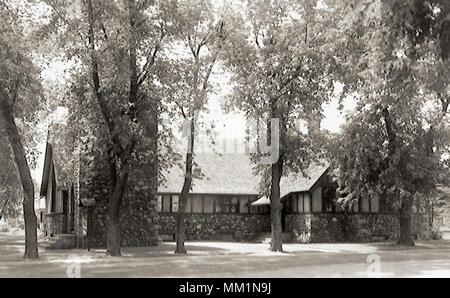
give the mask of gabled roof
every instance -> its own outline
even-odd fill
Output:
[[[282,177],[280,183],[280,198],[284,197],[290,193],[307,192],[311,190],[314,186],[327,171],[329,167],[326,165],[313,164],[305,171],[308,177],[304,177],[302,173],[292,174],[287,177]],[[268,197],[264,196],[255,201],[250,204],[253,206],[266,205],[270,205],[270,200]]]
[[[52,164],[54,169],[56,185],[58,187],[66,187],[65,183],[67,179],[67,171],[72,169],[66,165],[70,162],[69,154],[71,154],[70,150],[63,135],[67,126],[63,124],[52,124],[49,129],[46,147],[42,179],[40,191],[40,196],[46,196],[47,194],[48,179],[52,170]]]
[[[252,174],[252,165],[247,155],[238,153],[229,153],[221,155],[213,153],[207,153],[203,154],[195,154],[194,161],[198,165],[193,168],[200,168],[202,174],[204,175],[202,179],[193,179],[194,186],[190,192],[198,194],[231,194],[256,195],[258,192],[259,177]],[[180,193],[184,182],[184,170],[178,166],[173,166],[170,170],[166,171],[164,175],[167,181],[157,189],[159,193]]]
[[[328,168],[328,165],[322,165],[314,163],[309,166],[305,173],[308,176],[306,177],[301,173],[293,173],[286,177],[282,177],[280,183],[280,197],[283,197],[290,193],[299,192],[303,192],[310,191],[316,182],[324,175]]]
[[[196,154],[194,159],[204,176],[202,179],[194,179],[194,186],[190,192],[197,194],[213,194],[258,195],[258,190],[260,177],[253,174],[253,166],[248,155],[241,153],[231,153],[220,155],[213,153],[207,153],[203,154]],[[305,177],[302,173],[294,174],[288,177],[282,177],[280,184],[281,192],[281,197],[293,192],[298,192],[309,191],[313,186],[327,170],[329,166],[314,164],[309,167],[305,172],[309,177]],[[180,193],[184,182],[184,170],[177,166],[175,166],[165,173],[166,182],[158,188],[158,193]]]

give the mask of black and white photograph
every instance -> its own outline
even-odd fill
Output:
[[[211,296],[246,294],[266,296],[279,293],[281,285],[276,282],[288,278],[290,287],[299,289],[299,278],[450,278],[450,0],[0,0],[0,278],[150,278],[154,288],[169,279],[171,292],[182,295]]]

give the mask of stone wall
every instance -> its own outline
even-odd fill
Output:
[[[121,246],[152,246],[157,245],[158,237],[153,218],[156,216],[156,211],[157,201],[155,196],[151,194],[151,190],[148,182],[139,167],[134,167],[129,177],[128,183],[122,203],[120,215],[121,231]],[[109,175],[104,163],[100,163],[98,159],[93,161],[86,160],[80,172],[80,198],[95,199],[95,205],[91,207],[91,224],[88,231],[90,244],[91,247],[106,247],[106,226],[107,208],[109,192]],[[82,212],[83,230],[88,219],[87,212],[87,208]]]
[[[44,221],[43,226],[44,226],[43,230],[45,236],[52,237],[56,235],[57,234],[62,234],[64,231],[65,219],[65,215],[62,213],[52,213],[50,214],[44,214]]]
[[[446,204],[441,207],[440,208],[438,211],[439,217],[441,221],[441,224],[444,229],[450,230],[450,204]]]
[[[225,214],[197,214],[186,214],[186,228],[185,232],[187,240],[229,240],[242,241],[254,238],[258,233],[269,232],[271,229],[269,215]],[[174,235],[176,232],[175,215],[168,213],[159,213],[156,219],[158,223],[160,235]]]
[[[397,214],[383,213],[361,213],[357,214],[331,213],[314,213],[310,214],[290,214],[286,216],[286,230],[292,234],[292,238],[294,242],[303,243],[308,243],[313,242],[317,243],[324,242],[370,242],[379,239],[384,239],[393,240],[398,238],[399,234],[399,220]],[[420,213],[415,215],[413,222],[413,233],[419,239],[429,240],[431,236],[431,228],[429,215],[424,213]]]

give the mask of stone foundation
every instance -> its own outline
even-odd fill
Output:
[[[338,214],[322,213],[314,213],[310,214],[292,214],[286,215],[286,230],[292,234],[293,241],[299,243],[343,242],[369,242],[377,240],[393,240],[398,238],[400,231],[399,220],[396,214],[371,213],[350,214],[336,213]],[[413,233],[418,239],[429,240],[431,237],[431,229],[430,218],[428,214],[421,213],[415,215],[413,222]]]
[[[52,213],[50,214],[44,214],[44,218],[43,229],[45,236],[52,237],[58,234],[63,234],[65,230],[65,215],[62,213]]]
[[[225,214],[186,214],[185,222],[186,226],[185,234],[187,240],[225,240],[244,241],[254,238],[257,234],[265,232],[270,232],[271,228],[269,215]],[[176,234],[175,214],[163,213],[159,213],[155,220],[158,223],[159,229],[158,233],[164,236]]]

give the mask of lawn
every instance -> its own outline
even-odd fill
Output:
[[[369,277],[450,277],[450,240],[417,242],[416,248],[396,247],[391,243],[353,244],[285,244],[283,253],[271,253],[266,244],[203,241],[187,243],[188,255],[179,256],[173,253],[175,247],[174,243],[162,243],[157,247],[145,247],[123,248],[123,257],[107,257],[104,250],[50,250],[40,249],[40,260],[22,260],[24,235],[20,233],[0,233],[0,277],[65,277],[70,276],[93,277],[366,277],[369,269]],[[379,260],[379,270],[373,271],[373,260]]]

